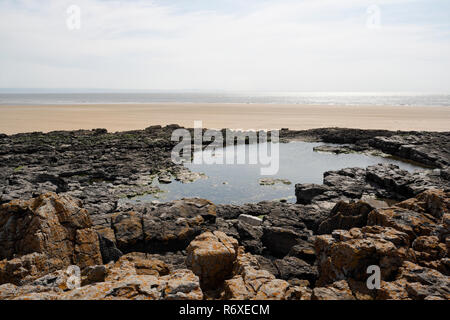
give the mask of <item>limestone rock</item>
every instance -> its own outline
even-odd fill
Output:
[[[301,238],[300,234],[292,230],[286,228],[274,227],[265,227],[263,231],[262,242],[266,247],[274,256],[281,257],[287,255],[293,246],[296,245]]]
[[[323,287],[317,287],[313,289],[312,293],[311,300],[355,300],[355,297],[353,296],[348,284],[345,280],[335,282],[329,286]]]
[[[216,231],[212,233],[208,232],[204,233],[196,237],[189,245],[187,249],[187,253],[186,264],[192,269],[195,274],[199,276],[202,284],[202,288],[216,288],[222,283],[224,279],[230,275],[233,268],[233,263],[237,256],[238,242],[233,238],[227,236],[222,232]]]
[[[97,234],[91,227],[91,221],[86,210],[82,208],[80,201],[68,196],[60,196],[53,193],[46,193],[27,201],[15,200],[0,206],[0,238],[2,245],[0,249],[0,259],[10,260],[0,263],[0,283],[9,282],[19,284],[22,279],[31,279],[68,266],[72,264],[78,264],[80,268],[101,263],[101,256]]]
[[[364,202],[360,201],[355,203],[347,203],[343,201],[339,201],[331,211],[330,213],[330,217],[325,220],[319,225],[318,232],[320,234],[326,234],[331,232],[336,229],[342,229],[347,230],[356,227],[362,227],[367,224],[367,216],[374,208],[368,204]]]
[[[388,278],[397,271],[399,267],[405,259],[405,247],[409,246],[408,237],[406,234],[391,228],[383,228],[375,225],[374,227],[354,228],[347,231],[341,230],[330,235],[317,236],[315,245],[318,257],[319,269],[319,284],[328,284],[338,280],[350,278],[364,282],[367,276],[366,272],[368,265],[376,265],[380,266],[382,273],[382,279]]]
[[[216,218],[215,205],[209,201],[204,199],[184,199],[166,203],[160,204],[146,211],[142,218],[143,224],[143,237],[145,244],[145,252],[155,253],[184,250],[195,237],[201,233],[208,230],[208,225],[215,222]]]

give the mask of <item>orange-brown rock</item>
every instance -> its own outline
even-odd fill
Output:
[[[310,297],[310,293],[307,288],[295,286],[291,286],[288,282],[280,279],[276,279],[274,275],[265,270],[261,270],[257,259],[249,253],[245,253],[243,247],[239,247],[237,257],[234,263],[233,274],[234,276],[230,279],[224,281],[224,289],[222,293],[222,299],[246,300],[244,299],[253,300],[251,299],[261,300],[285,300],[289,299],[298,300],[308,300]]]
[[[330,217],[321,222],[318,229],[318,234],[326,234],[331,232],[336,229],[343,229],[347,230],[356,227],[361,227],[367,224],[367,216],[374,208],[366,202],[361,201],[354,203],[348,203],[343,201],[339,201],[333,208],[330,213]]]
[[[142,248],[143,244],[143,236],[142,217],[134,212],[122,212],[124,213],[119,213],[114,216],[112,222],[114,229],[115,237],[117,246],[122,252],[126,252],[137,251]]]
[[[0,283],[10,282],[18,284],[54,271],[68,266],[72,264],[77,264],[82,268],[91,265],[102,263],[97,234],[91,227],[91,222],[88,212],[81,207],[81,201],[68,196],[60,196],[54,193],[47,193],[27,201],[15,200],[0,206],[0,238],[2,245],[0,249],[0,259],[7,259],[0,264]]]
[[[187,254],[186,263],[188,267],[192,269],[194,273],[200,277],[202,288],[216,288],[222,284],[223,280],[230,276],[233,268],[233,263],[237,256],[238,242],[233,238],[227,236],[222,232],[216,231],[214,232],[206,232],[196,237],[189,245],[187,249]]]
[[[323,235],[316,238],[315,246],[318,257],[319,274],[320,274],[317,285],[325,285],[343,279],[351,278],[358,281],[364,281],[367,277],[367,267],[370,265],[380,265],[382,280],[394,274],[405,258],[408,241],[408,236],[404,233],[389,227],[384,228],[379,226],[368,226],[360,229],[356,228],[350,229],[349,231],[339,230],[330,235]]]
[[[423,192],[415,197],[396,204],[397,207],[408,209],[416,212],[429,214],[436,218],[441,218],[445,214],[450,213],[450,192],[446,192],[442,190],[431,189]]]
[[[170,268],[167,264],[162,261],[155,259],[147,258],[147,253],[134,252],[136,253],[130,253],[122,256],[116,264],[117,265],[121,264],[124,260],[131,262],[134,266],[138,275],[151,275],[162,276],[170,274]]]
[[[405,261],[399,270],[397,277],[398,280],[403,280],[405,285],[405,289],[411,299],[418,300],[425,299],[428,297],[439,297],[450,301],[450,278],[435,270],[429,268],[423,267],[408,261]]]
[[[368,216],[368,225],[378,225],[387,227],[391,227],[408,234],[412,243],[415,237],[432,235],[432,233],[439,229],[439,225],[444,214],[449,213],[450,203],[449,193],[441,190],[428,190],[415,197],[401,202],[392,207],[373,210]]]
[[[341,280],[333,283],[325,287],[317,287],[312,290],[311,300],[356,300],[352,293],[347,282],[345,280]]]

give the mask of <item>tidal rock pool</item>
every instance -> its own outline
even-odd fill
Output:
[[[249,160],[253,157],[257,159],[260,153],[261,147],[269,149],[267,154],[270,158],[270,144],[239,145],[216,150],[214,154],[203,155],[203,164],[186,163],[183,165],[194,172],[203,173],[208,178],[203,178],[191,183],[183,183],[175,180],[168,184],[159,183],[157,178],[153,181],[154,185],[159,187],[162,192],[155,194],[149,194],[126,200],[132,202],[143,202],[156,200],[167,201],[184,198],[195,197],[205,198],[217,204],[227,204],[254,203],[265,200],[279,200],[284,199],[289,202],[295,202],[295,183],[310,183],[323,184],[323,172],[351,167],[365,167],[381,163],[394,164],[405,170],[412,171],[422,168],[410,163],[379,156],[355,153],[342,153],[338,154],[325,152],[315,152],[313,148],[326,145],[322,143],[296,142],[278,144],[279,152],[279,171],[274,175],[261,175],[261,167],[267,168],[267,165],[255,164],[249,164]],[[234,147],[235,161],[231,164],[206,164],[224,155],[228,156]],[[237,164],[237,156],[246,156],[245,164]],[[193,159],[202,155],[198,152]],[[331,147],[335,145],[325,144]]]

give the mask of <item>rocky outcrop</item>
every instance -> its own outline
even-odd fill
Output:
[[[363,198],[382,199],[388,199],[397,201],[401,201],[415,196],[427,190],[436,189],[447,190],[450,186],[450,181],[442,178],[431,171],[416,171],[411,173],[396,166],[391,164],[377,164],[379,165],[370,166],[365,169],[359,168],[348,168],[336,171],[329,171],[324,173],[324,185],[299,184],[295,185],[297,203],[302,204],[308,204],[325,205],[328,203],[335,203],[339,201],[357,201]]]
[[[401,202],[389,208],[373,210],[368,217],[368,225],[379,225],[394,228],[408,234],[411,240],[419,236],[437,235],[437,231],[444,229],[438,225],[442,223],[444,215],[449,213],[449,205],[448,201],[450,193],[439,190],[429,190],[421,194],[414,198]]]
[[[74,221],[83,221],[83,211],[79,206],[55,205],[57,201],[63,203],[70,200],[51,194],[32,199],[26,207],[31,211],[23,211],[24,206],[16,206],[5,212],[46,212],[40,221],[42,226],[47,225],[54,220],[53,214],[64,217],[65,228],[74,227],[71,255],[67,259],[67,265],[46,267],[50,260],[47,255],[52,250],[51,246],[34,247],[46,249],[1,261],[0,270],[9,277],[5,284],[0,285],[0,298],[5,299],[249,299],[338,300],[407,299],[450,299],[449,284],[449,232],[448,193],[441,190],[430,190],[388,208],[373,209],[367,216],[367,225],[342,229],[333,229],[330,234],[302,236],[296,231],[309,230],[299,225],[295,228],[288,228],[286,212],[273,215],[281,218],[276,227],[264,217],[262,225],[252,225],[235,218],[236,223],[263,230],[262,245],[265,249],[262,255],[249,253],[233,238],[223,232],[215,230],[204,232],[194,238],[184,251],[167,254],[142,252],[133,252],[121,255],[106,264],[94,263],[86,266],[88,253],[92,250],[95,237],[89,237],[91,228],[81,223],[77,225]],[[366,211],[367,204],[362,203],[342,204],[336,205],[334,217],[341,210],[348,210],[348,216],[358,218],[362,210]],[[380,288],[368,287],[369,267],[380,267]],[[112,229],[116,239],[117,233],[126,235],[127,226]],[[278,234],[264,237],[265,229]],[[129,211],[124,217],[133,217],[138,211]],[[269,249],[270,245],[270,238],[278,245]],[[279,257],[272,256],[266,252],[279,252]],[[130,235],[136,230],[131,226]],[[4,208],[12,208],[11,203]],[[74,207],[80,212],[75,214]]]
[[[241,246],[238,251],[237,257],[234,263],[233,278],[225,280],[221,297],[222,299],[245,300],[249,300],[253,299],[260,300],[283,300],[292,299],[301,297],[300,289],[296,286],[292,286],[287,282],[283,280],[274,278],[276,277],[266,270],[262,270],[257,259],[249,253],[245,253]],[[293,294],[297,291],[297,295]]]
[[[439,190],[429,190],[413,198],[386,209],[375,209],[369,213],[367,220],[368,225],[361,228],[353,228],[349,230],[334,230],[331,235],[316,236],[316,252],[318,261],[319,277],[316,285],[329,286],[338,281],[346,280],[350,285],[350,289],[355,297],[359,299],[449,299],[448,283],[449,279],[447,238],[440,237],[448,227],[446,223],[448,194]],[[367,272],[368,266],[379,266],[381,273],[381,285],[379,289],[367,292],[367,287],[361,285],[368,277]]]
[[[111,134],[103,130],[22,134],[11,136],[0,136],[0,281],[0,299],[11,299],[260,299],[448,299],[450,230],[449,195],[449,133],[399,132],[330,128],[301,131],[281,130],[282,141],[301,138],[321,142],[345,143],[344,147],[320,148],[326,152],[382,152],[419,162],[433,168],[410,173],[392,165],[377,165],[364,168],[348,168],[324,173],[323,185],[296,184],[297,204],[274,201],[237,205],[215,205],[205,199],[185,199],[164,203],[138,203],[129,198],[158,191],[151,183],[155,178],[167,183],[174,178],[190,180],[190,173],[170,161],[170,152],[174,144],[170,139],[171,131],[179,126],[155,126],[142,130]],[[368,289],[366,282],[369,265],[379,265],[381,272],[381,289]],[[75,268],[79,268],[80,288],[73,288],[72,273]]]
[[[293,286],[284,280],[278,279],[266,270],[261,270],[257,259],[249,253],[245,253],[243,247],[239,247],[236,240],[220,232],[206,232],[195,238],[188,247],[187,263],[193,270],[181,269],[173,270],[163,262],[152,258],[146,253],[132,253],[122,256],[117,262],[85,268],[77,284],[73,286],[70,280],[73,276],[69,271],[60,270],[40,278],[24,286],[17,286],[13,284],[0,285],[0,299],[43,300],[120,300],[124,299],[147,300],[166,300],[179,299],[197,300],[205,298],[204,290],[214,290],[218,298],[227,299],[305,299],[310,297],[310,290],[305,287]],[[77,266],[69,266],[68,270]]]
[[[140,251],[152,253],[163,253],[161,252],[184,250],[193,239],[202,232],[211,228],[215,221],[216,217],[215,205],[208,200],[195,198],[197,199],[183,199],[167,203],[149,204],[133,207],[134,211],[124,211],[112,215],[111,219],[112,231],[114,235],[115,244],[119,250],[123,252]]]
[[[97,233],[93,230],[90,218],[86,210],[81,207],[81,202],[68,196],[59,196],[53,193],[48,193],[27,201],[14,201],[0,206],[0,241],[2,245],[0,249],[0,259],[4,259],[0,263],[0,283],[12,283],[19,284],[48,273],[76,263],[81,269],[91,265],[101,264],[101,255]]]

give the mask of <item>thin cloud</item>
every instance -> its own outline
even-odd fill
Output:
[[[272,1],[241,3],[238,10],[224,10],[224,6],[202,5],[199,1],[192,7],[179,1],[111,1],[89,0],[67,1],[7,1],[0,2],[0,39],[2,46],[0,53],[0,87],[41,87],[143,89],[175,89],[305,91],[447,91],[450,80],[450,45],[448,39],[448,25],[441,21],[425,23],[392,23],[391,5],[408,5],[412,0],[377,1],[381,14],[381,27],[377,29],[366,28],[367,10],[372,1],[356,0],[342,0]],[[67,7],[74,4],[81,8],[81,30],[71,30],[66,27]],[[383,15],[389,16],[389,23],[383,23]],[[234,1],[225,1],[232,9]]]

